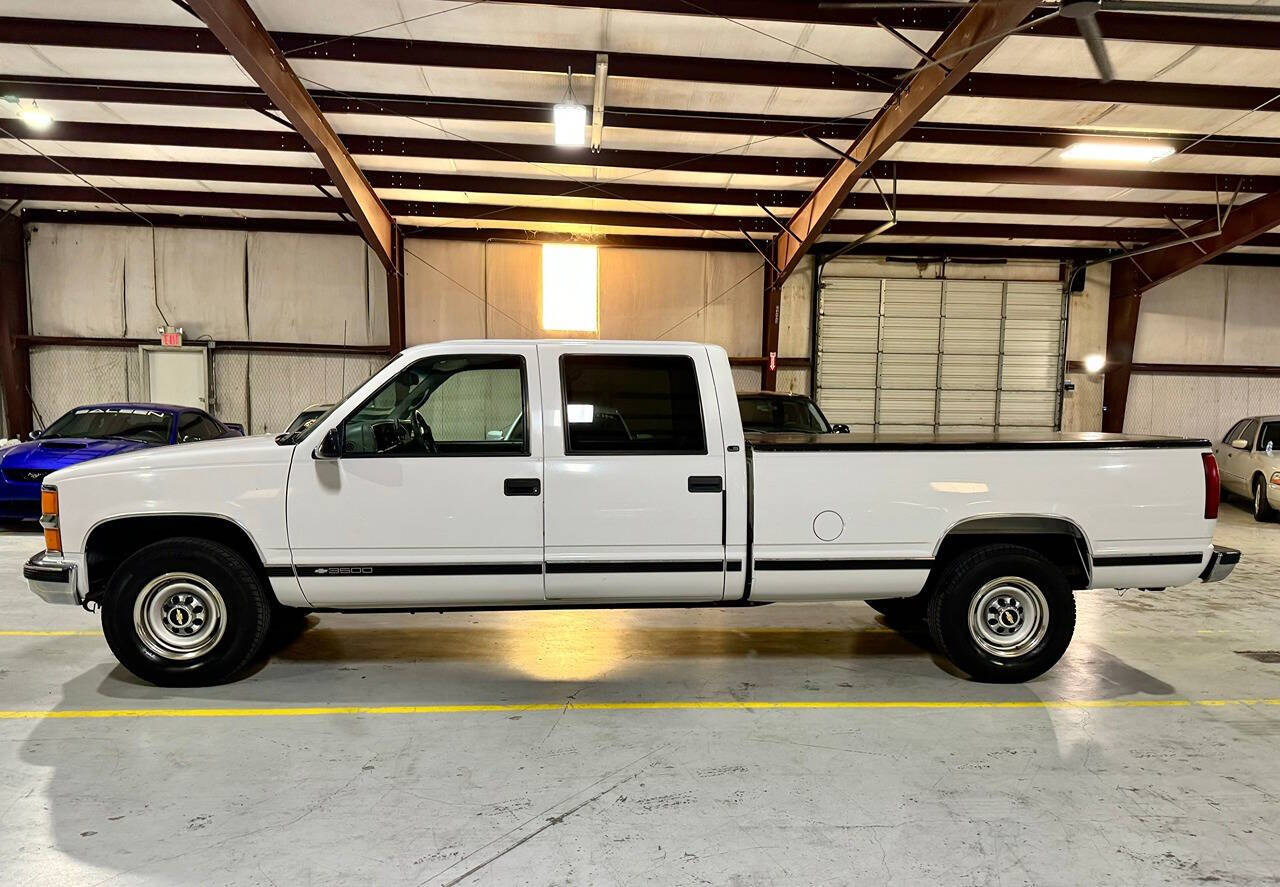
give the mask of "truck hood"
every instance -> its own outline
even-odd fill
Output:
[[[53,471],[104,457],[146,449],[153,445],[137,441],[118,439],[67,438],[56,438],[21,443],[4,450],[0,456],[0,468],[12,470],[26,470]]]
[[[114,474],[245,464],[261,464],[265,462],[288,462],[292,454],[292,447],[277,445],[272,435],[226,438],[210,441],[149,448],[107,457],[63,468],[48,476],[45,482],[55,484],[63,481]]]

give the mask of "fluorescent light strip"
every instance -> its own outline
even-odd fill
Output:
[[[1174,154],[1174,148],[1170,145],[1157,143],[1079,142],[1062,151],[1061,158],[1065,160],[1128,163],[1151,163]]]

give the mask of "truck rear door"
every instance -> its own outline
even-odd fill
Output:
[[[545,588],[549,599],[600,600],[720,600],[724,593],[725,547],[725,458],[721,423],[707,348],[699,346],[592,345],[539,345],[543,403],[545,407]]]

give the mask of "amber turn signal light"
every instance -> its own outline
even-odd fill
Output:
[[[40,524],[43,530],[46,550],[51,553],[61,554],[62,544],[60,533],[58,495],[57,488],[45,486],[41,490],[41,513]]]

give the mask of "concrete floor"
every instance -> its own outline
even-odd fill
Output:
[[[114,663],[89,614],[42,604],[21,583],[19,565],[41,542],[30,533],[0,535],[0,883],[268,885],[633,884],[1275,884],[1280,878],[1280,525],[1256,525],[1242,510],[1226,506],[1218,541],[1244,549],[1245,558],[1229,582],[1160,593],[1084,593],[1075,643],[1055,671],[1026,686],[977,685],[951,675],[922,636],[891,632],[865,605],[778,605],[754,610],[590,611],[436,616],[322,616],[303,636],[242,683],[208,690],[172,691],[141,685]],[[792,708],[582,709],[580,704],[669,701],[803,703]],[[284,715],[271,711],[293,706],[429,707],[415,712]],[[497,704],[498,710],[441,711],[430,706]],[[153,717],[101,717],[128,709],[166,710]],[[892,706],[930,701],[961,703],[950,707]],[[222,716],[193,718],[190,709],[218,709]],[[551,703],[549,710],[517,710],[526,703]]]

